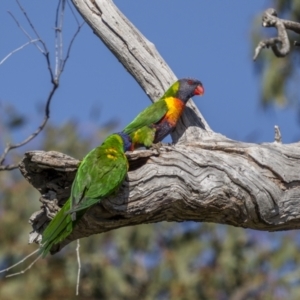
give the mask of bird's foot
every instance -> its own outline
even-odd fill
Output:
[[[158,142],[159,143],[152,144],[152,145],[149,149],[153,150],[157,150],[158,154],[160,154],[160,148],[164,147],[162,146],[167,146],[170,144],[166,143]]]

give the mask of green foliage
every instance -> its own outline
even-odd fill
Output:
[[[264,107],[272,103],[282,106],[290,105],[296,107],[298,110],[300,93],[298,88],[299,84],[299,49],[295,48],[292,45],[291,51],[285,58],[279,58],[275,56],[271,49],[263,50],[260,54],[257,61],[254,63],[256,70],[260,77],[261,83],[261,102]],[[269,6],[275,8],[280,18],[288,19],[293,21],[300,22],[300,0],[271,0]],[[260,40],[270,37],[273,37],[277,34],[274,29],[266,28],[265,30],[261,25],[261,13],[255,20],[253,27],[253,33],[252,37],[254,50]],[[292,44],[295,39],[299,41],[300,36],[290,31],[288,33]]]

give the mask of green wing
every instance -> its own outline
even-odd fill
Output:
[[[119,187],[125,178],[128,168],[128,164],[127,159],[124,153],[124,145],[120,136],[115,133],[106,139],[104,143],[87,154],[79,166],[75,179],[73,183],[70,197],[58,213],[51,221],[43,233],[41,245],[41,252],[44,257],[51,250],[52,246],[61,242],[70,234],[77,223],[89,208],[103,198],[109,195]]]
[[[172,84],[160,99],[148,107],[139,114],[130,124],[126,126],[123,132],[130,135],[131,134],[136,131],[145,126],[149,126],[156,123],[167,113],[168,109],[165,99],[169,97],[175,97],[179,89],[180,85],[179,81],[176,81],[176,82]]]
[[[71,199],[70,197],[65,204],[55,216],[48,225],[43,233],[40,252],[41,251],[43,257],[45,257],[49,252],[54,244],[57,244],[64,240],[73,230],[74,227],[86,211],[81,211],[77,216],[77,220],[73,221],[70,215],[65,213],[70,209]]]
[[[126,126],[123,132],[130,135],[131,134],[141,128],[145,126],[149,126],[156,123],[167,113],[168,109],[167,105],[164,99],[161,98],[161,99],[151,105],[141,112],[130,124]]]
[[[107,147],[97,147],[86,156],[80,166],[77,173],[72,187],[71,200],[72,208],[67,213],[75,212],[86,209],[95,204],[119,188],[126,176],[128,165],[126,157],[123,152],[115,152],[111,156],[107,151]]]

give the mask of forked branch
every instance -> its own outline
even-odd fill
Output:
[[[281,19],[277,17],[277,12],[272,8],[268,8],[264,13],[262,17],[262,26],[267,27],[275,27],[278,32],[278,36],[273,38],[266,39],[261,41],[256,48],[253,60],[256,60],[258,56],[262,49],[271,47],[274,53],[278,57],[283,57],[287,55],[290,51],[291,47],[288,35],[286,30],[291,30],[296,33],[300,34],[300,23],[295,22],[288,20]],[[296,40],[293,45],[298,46],[299,44]]]
[[[49,73],[52,86],[47,97],[45,106],[44,119],[35,131],[21,142],[13,144],[14,143],[8,143],[0,157],[0,171],[17,169],[19,164],[4,164],[7,154],[12,150],[23,146],[27,144],[37,136],[45,127],[50,116],[50,106],[51,102],[60,82],[60,77],[70,56],[70,53],[73,43],[84,23],[80,24],[76,17],[77,28],[67,48],[66,56],[63,58],[63,21],[65,13],[65,6],[66,0],[60,0],[57,7],[56,26],[55,30],[56,42],[55,62],[54,71],[50,59],[50,53],[45,42],[41,37],[33,24],[24,7],[20,4],[19,0],[16,1],[21,11],[26,19],[36,38],[34,39],[24,28],[11,12],[9,12],[16,24],[29,40],[29,42],[11,52],[2,60],[0,64],[14,53],[24,48],[26,45],[31,43],[35,45],[39,51],[45,58],[46,63]],[[73,10],[72,12],[74,16]]]

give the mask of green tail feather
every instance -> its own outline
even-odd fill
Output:
[[[71,215],[66,212],[71,208],[70,206],[71,202],[70,197],[57,214],[51,221],[43,233],[43,236],[41,244],[41,251],[43,258],[47,255],[51,249],[53,245],[57,244],[64,240],[66,237],[70,235],[74,228],[77,223],[83,215],[85,211],[82,213],[76,215],[76,221],[72,221]]]
[[[128,168],[128,163],[123,151],[130,148],[131,144],[130,138],[123,133],[111,135],[104,141],[102,145],[95,148],[86,155],[82,161],[77,171],[76,176],[73,182],[70,197],[61,209],[49,224],[43,233],[40,251],[41,255],[44,257],[50,252],[53,245],[58,244],[68,237],[72,232],[77,223],[89,208],[98,202],[103,198],[109,195],[119,187],[125,179]]]

